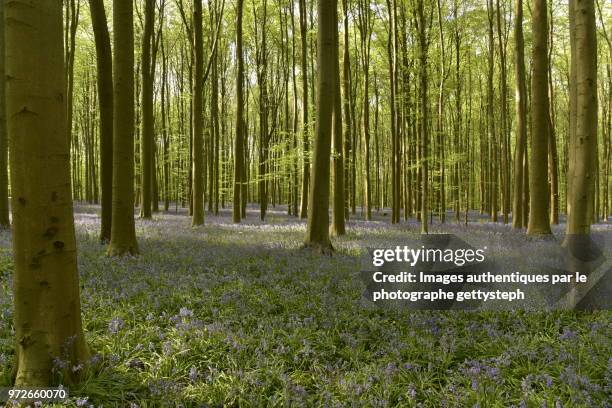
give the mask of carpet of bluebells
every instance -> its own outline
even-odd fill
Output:
[[[83,372],[83,382],[70,388],[70,400],[64,405],[82,407],[213,407],[228,406],[261,407],[287,406],[358,407],[612,407],[612,312],[412,312],[405,310],[381,310],[362,300],[363,284],[359,277],[361,248],[419,232],[415,221],[392,227],[381,213],[373,221],[351,220],[347,236],[334,240],[335,256],[320,256],[301,249],[305,226],[278,207],[270,212],[266,222],[260,222],[255,207],[249,209],[247,220],[238,226],[231,223],[231,213],[225,209],[219,216],[207,215],[205,227],[192,228],[184,211],[156,214],[153,221],[137,220],[137,231],[142,256],[117,259],[108,258],[98,240],[99,207],[79,205],[75,213],[84,326],[93,357],[87,362],[67,361],[56,355],[54,367]],[[494,250],[495,256],[517,269],[541,257],[537,242],[531,242],[508,226],[486,222],[475,218],[468,227],[450,222],[432,225],[432,232],[452,232],[474,246],[487,245]],[[9,385],[13,348],[10,231],[0,232],[0,387]],[[603,234],[612,234],[611,226],[601,224],[594,227]],[[563,225],[554,228],[557,239],[562,235]],[[603,249],[612,260],[612,247]]]

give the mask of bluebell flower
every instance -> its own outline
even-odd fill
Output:
[[[198,380],[199,374],[197,368],[192,366],[190,369],[189,373],[189,377],[190,381],[194,382]]]
[[[116,334],[124,327],[125,323],[121,318],[115,317],[109,322],[108,326],[108,330],[110,334]]]

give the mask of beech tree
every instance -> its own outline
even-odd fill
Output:
[[[7,7],[5,17],[7,77],[19,80],[9,80],[6,87],[8,128],[10,138],[12,195],[14,272],[14,320],[16,349],[14,371],[16,387],[48,386],[50,381],[54,357],[63,356],[76,364],[88,360],[88,351],[83,334],[80,307],[79,282],[70,180],[70,165],[68,141],[66,137],[67,107],[65,101],[66,83],[64,63],[61,1],[32,2],[27,8],[16,2],[3,2]],[[66,369],[67,382],[77,375]]]
[[[523,228],[523,201],[524,193],[523,178],[524,180],[523,169],[527,137],[527,97],[525,73],[524,48],[523,23],[523,0],[515,0],[515,8],[516,12],[514,24],[515,58],[516,94],[516,124],[517,129],[516,144],[514,162],[514,180],[512,220],[513,224],[513,228]]]
[[[589,235],[594,213],[594,198],[596,166],[597,126],[597,38],[595,20],[595,9],[594,0],[569,0],[569,7],[571,30],[573,30],[571,53],[571,79],[570,98],[573,105],[569,144],[568,205],[567,209],[568,215],[565,243],[570,246],[582,244]]]
[[[202,0],[194,0],[193,19],[193,34],[194,54],[195,60],[192,101],[193,134],[192,155],[193,159],[192,190],[193,210],[192,225],[195,226],[204,224],[204,189],[203,185],[204,169],[204,165],[203,114],[203,84],[204,78],[203,45],[202,20]]]
[[[111,236],[112,210],[112,192],[113,128],[113,89],[112,66],[112,53],[105,9],[103,0],[89,0],[90,11],[95,40],[97,71],[97,87],[100,116],[99,122],[100,146],[101,214],[100,242],[109,243]]]
[[[548,34],[547,11],[547,0],[537,0],[533,2],[532,13],[532,28],[533,36],[531,89],[532,87],[531,110],[531,148],[529,181],[530,185],[530,204],[529,223],[527,233],[533,235],[551,234],[548,207],[548,180],[547,176],[548,164],[548,119],[549,111],[548,88],[548,55],[547,48]]]
[[[242,195],[244,191],[242,187],[244,181],[243,177],[244,173],[244,120],[243,116],[244,102],[244,67],[243,44],[243,0],[237,0],[236,7],[236,42],[237,66],[236,89],[236,111],[235,132],[234,157],[233,210],[233,222],[238,223],[242,217]]]
[[[153,76],[154,65],[151,60],[154,22],[155,12],[155,0],[145,0],[144,11],[144,25],[141,48],[141,81],[142,85],[141,96],[142,120],[141,155],[142,168],[141,187],[141,217],[147,219],[152,218],[152,188],[153,174],[152,170],[154,134],[153,111]]]
[[[336,86],[335,64],[334,59],[337,55],[336,46],[337,28],[337,0],[317,1],[318,20],[317,43],[317,70],[319,74],[317,80],[317,93],[316,126],[310,192],[309,196],[307,230],[305,246],[321,253],[331,253],[333,249],[329,236],[329,199],[330,177],[330,158]]]
[[[309,142],[309,112],[308,107],[309,101],[308,78],[308,64],[307,27],[306,0],[299,0],[301,48],[301,63],[302,87],[302,111],[303,115],[302,124],[303,162],[301,198],[300,211],[300,218],[307,218],[309,198],[308,197],[310,181],[310,162],[309,151],[310,147]]]
[[[8,141],[5,111],[6,113],[5,98],[5,44],[5,34],[3,29],[0,29],[0,227],[4,228],[9,227],[10,223],[9,218],[9,211],[8,172]],[[4,22],[4,2],[0,2],[0,22]]]
[[[333,138],[332,142],[333,172],[333,204],[331,234],[337,236],[345,235],[346,231],[345,224],[345,187],[344,172],[343,131],[343,123],[342,100],[340,85],[339,41],[339,37],[338,30],[334,30],[335,42],[334,48],[335,52],[334,65],[334,79],[335,81],[333,115]],[[336,12],[336,21],[338,20],[337,11]]]
[[[114,81],[113,94],[114,99],[113,128],[113,193],[111,238],[108,253],[112,256],[135,255],[139,252],[136,239],[134,217],[134,68],[134,47],[133,4],[130,0],[113,2],[113,22],[114,26],[113,51],[113,77]]]

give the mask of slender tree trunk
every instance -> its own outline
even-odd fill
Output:
[[[5,57],[4,2],[0,1],[0,21],[4,27],[0,31],[0,228],[6,228],[10,226],[9,215],[8,161],[8,139],[6,121],[6,109],[5,74]]]
[[[531,114],[532,120],[530,174],[530,209],[529,224],[527,233],[531,235],[551,234],[548,207],[548,195],[547,166],[549,133],[548,124],[549,107],[548,94],[548,54],[547,50],[548,34],[547,11],[547,0],[535,0],[533,4],[532,15],[533,45],[532,56],[533,60]]]
[[[488,191],[489,197],[491,219],[494,223],[498,221],[498,207],[497,203],[498,195],[498,179],[496,153],[497,144],[496,139],[496,134],[494,108],[494,90],[493,86],[494,72],[494,50],[495,48],[493,30],[493,0],[487,0],[488,22],[488,64],[487,87],[487,117],[489,137],[489,185],[490,187]]]
[[[549,31],[548,70],[549,111],[549,119],[548,162],[550,185],[549,193],[550,211],[550,216],[551,224],[555,225],[559,224],[559,204],[558,159],[555,125],[554,88],[552,74],[552,60],[554,32],[553,17],[552,2],[549,11],[549,21],[550,27]]]
[[[334,65],[334,79],[333,134],[332,148],[333,166],[333,204],[332,221],[330,233],[336,236],[345,235],[345,215],[344,206],[345,202],[344,193],[344,165],[343,142],[342,104],[340,78],[339,47],[339,36],[337,28],[334,32],[335,39],[334,49],[335,53],[333,61]],[[336,10],[334,21],[338,19]]]
[[[590,233],[591,224],[593,220],[596,164],[597,122],[597,45],[594,0],[582,1],[571,0],[569,4],[570,14],[573,18],[573,25],[574,32],[571,58],[574,71],[572,76],[574,91],[569,94],[575,108],[573,121],[574,129],[570,134],[570,156],[568,178],[570,189],[568,197],[568,215],[565,244],[573,249],[584,244]]]
[[[428,233],[428,191],[429,187],[428,172],[428,150],[429,146],[428,119],[428,94],[427,59],[428,45],[426,21],[424,13],[423,0],[417,0],[417,21],[419,36],[420,81],[420,107],[421,111],[420,126],[420,158],[421,164],[420,168],[421,172],[421,204],[420,208],[421,218],[421,233]]]
[[[303,118],[302,125],[303,147],[303,167],[302,190],[300,212],[300,218],[307,218],[308,210],[309,197],[308,199],[310,170],[309,147],[309,113],[308,106],[309,102],[308,79],[307,41],[307,25],[306,4],[305,0],[299,0],[300,16],[301,53],[301,66],[302,84],[303,100],[302,105]]]
[[[109,256],[138,255],[138,245],[136,239],[134,217],[134,73],[134,49],[133,6],[132,2],[113,2],[114,39],[113,74],[114,81],[113,146],[113,193],[111,239],[108,251]]]
[[[193,207],[192,226],[198,226],[204,224],[204,188],[203,184],[204,170],[204,164],[203,113],[203,85],[204,77],[203,54],[202,11],[202,0],[194,0],[193,7],[193,30],[194,60],[195,58],[192,103],[193,131],[192,158],[192,193]]]
[[[351,114],[351,98],[350,94],[351,84],[350,53],[349,28],[349,19],[348,0],[343,0],[344,22],[344,36],[343,59],[343,82],[344,122],[344,169],[345,173],[344,180],[345,190],[344,195],[345,205],[345,218],[347,221],[349,217],[350,197],[351,160],[352,124],[353,118]]]
[[[99,121],[100,155],[101,201],[101,219],[100,242],[105,243],[110,242],[112,215],[112,175],[113,143],[113,89],[112,66],[112,53],[106,15],[103,0],[90,0],[89,4],[95,40],[97,69],[97,86],[100,116]]]
[[[6,76],[20,79],[7,81],[6,87],[8,127],[10,142],[12,194],[14,272],[14,321],[16,345],[14,372],[16,387],[35,387],[48,386],[51,380],[54,356],[69,360],[69,367],[86,362],[89,358],[82,327],[70,176],[69,145],[66,136],[67,120],[67,107],[63,96],[66,91],[62,37],[62,7],[59,1],[32,2],[27,9],[17,2],[6,2],[6,27]],[[78,375],[67,369],[62,373],[66,382],[76,382]]]
[[[515,0],[515,9],[516,14],[514,24],[515,54],[516,98],[516,121],[517,125],[516,136],[516,142],[514,162],[514,183],[513,206],[513,228],[518,229],[522,228],[523,224],[523,206],[524,190],[523,181],[524,177],[523,172],[523,166],[525,154],[527,134],[527,120],[526,116],[527,104],[527,98],[525,72],[524,47],[523,26],[523,0]]]
[[[390,110],[391,132],[392,143],[391,150],[391,179],[392,201],[391,224],[399,223],[400,219],[400,199],[399,195],[400,177],[400,160],[399,143],[397,113],[397,49],[397,23],[396,4],[395,0],[387,0],[387,5],[389,16],[389,26],[390,24],[389,36],[387,45],[388,49],[390,88]]]
[[[500,0],[497,0],[496,4],[497,12],[497,29],[501,72],[500,73],[500,96],[501,102],[500,107],[501,119],[500,124],[501,154],[502,158],[501,162],[502,200],[502,214],[504,224],[507,224],[509,220],[510,204],[509,175],[509,162],[508,130],[507,87],[506,56],[507,55],[504,35],[505,27],[505,18],[502,20],[502,14],[503,10],[500,6]]]
[[[236,94],[236,117],[234,153],[234,174],[233,197],[233,223],[240,223],[242,216],[241,196],[243,191],[242,187],[244,170],[243,171],[244,161],[244,99],[244,68],[243,45],[243,0],[237,0],[236,9],[236,37],[237,71]]]
[[[141,81],[142,85],[141,96],[142,120],[141,149],[141,161],[142,165],[141,176],[141,217],[145,219],[152,219],[152,193],[153,151],[153,135],[154,131],[153,116],[153,80],[151,58],[151,52],[153,35],[154,15],[154,0],[146,0],[144,6],[144,29],[142,37],[141,52]]]
[[[74,80],[74,64],[76,48],[76,35],[79,21],[80,11],[80,0],[66,0],[67,18],[65,29],[65,62],[66,90],[67,118],[67,129],[66,129],[69,146],[72,138],[73,106]]]
[[[316,112],[316,135],[314,147],[311,188],[309,198],[309,211],[305,246],[312,248],[319,253],[330,253],[333,249],[329,237],[329,202],[330,162],[333,114],[334,110],[334,95],[336,91],[336,80],[334,59],[337,55],[335,40],[337,36],[337,0],[318,1],[317,66],[318,77],[317,82],[318,105]]]
[[[446,75],[446,60],[445,51],[444,30],[442,20],[442,7],[441,0],[437,0],[437,11],[439,35],[440,59],[440,79],[438,93],[438,111],[436,135],[438,159],[438,173],[437,180],[438,184],[437,205],[438,214],[441,223],[445,223],[446,215],[445,190],[444,183],[445,172],[444,153],[444,91]],[[458,209],[458,199],[455,203],[455,208]],[[459,188],[458,182],[456,182],[455,188]],[[456,171],[454,176],[457,177]],[[456,133],[456,138],[459,136]],[[456,197],[459,197],[457,192]]]
[[[162,64],[161,106],[162,132],[162,166],[164,211],[169,211],[171,193],[170,188],[170,157],[169,146],[170,140],[169,136],[170,116],[170,97],[168,77],[168,59],[166,53],[166,47],[164,38],[162,34],[161,44]]]

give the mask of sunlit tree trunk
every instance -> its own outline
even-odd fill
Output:
[[[307,39],[307,25],[306,4],[305,0],[299,0],[300,18],[301,52],[301,65],[302,87],[303,99],[302,106],[303,118],[302,122],[303,152],[303,172],[301,198],[300,214],[300,218],[305,218],[308,213],[308,204],[309,200],[308,196],[309,188],[310,167],[309,150],[309,112],[308,107],[309,101],[308,80]]]
[[[417,16],[416,20],[419,37],[420,82],[420,107],[421,111],[420,124],[420,158],[421,203],[420,207],[421,233],[428,233],[428,191],[429,187],[428,172],[428,151],[429,145],[428,118],[428,101],[427,52],[428,54],[427,23],[424,11],[423,0],[417,0]]]
[[[112,53],[106,15],[103,0],[90,0],[89,3],[96,48],[97,76],[97,87],[100,117],[99,122],[100,156],[101,202],[101,221],[100,238],[101,242],[106,243],[110,242],[112,215],[112,170],[113,148],[113,89],[112,66]]]
[[[244,170],[243,171],[244,161],[244,88],[244,68],[243,45],[243,0],[237,0],[236,9],[236,46],[237,70],[236,93],[236,130],[234,148],[234,177],[233,192],[233,223],[239,223],[242,217],[242,213],[241,196],[243,191],[242,187]]]
[[[515,12],[516,14],[514,24],[515,60],[516,92],[516,143],[514,161],[514,180],[513,203],[513,228],[520,229],[523,225],[523,202],[524,190],[523,181],[524,177],[523,172],[523,165],[525,154],[527,134],[527,121],[526,117],[527,99],[525,72],[524,50],[523,23],[523,0],[515,0]]]
[[[73,110],[74,78],[74,66],[76,47],[76,37],[80,14],[80,0],[66,0],[66,16],[64,40],[65,65],[66,87],[67,121],[68,125],[66,131],[69,144],[70,147],[72,136]]]
[[[6,123],[5,86],[5,57],[5,36],[4,29],[0,29],[0,228],[4,228],[9,227],[10,223],[9,218],[9,202],[8,179],[8,139]],[[0,22],[4,26],[4,2],[0,0]]]
[[[134,255],[138,253],[138,245],[136,239],[134,217],[134,73],[134,49],[133,4],[129,1],[124,2],[113,2],[114,41],[113,70],[114,87],[113,140],[113,193],[111,239],[108,251],[110,256]]]
[[[70,361],[69,367],[86,362],[89,356],[82,328],[72,201],[68,139],[66,138],[67,116],[64,96],[66,91],[62,39],[62,7],[59,1],[32,2],[27,8],[18,2],[6,2],[6,26],[6,74],[8,79],[6,88],[8,127],[10,140],[13,226],[14,280],[14,320],[16,348],[14,371],[16,387],[48,386],[51,378],[54,356]],[[66,382],[75,382],[77,375],[69,369],[64,373]]]
[[[534,0],[532,11],[533,46],[532,53],[532,91],[531,110],[532,130],[531,134],[530,187],[530,213],[527,234],[532,235],[551,234],[548,207],[548,183],[547,179],[548,161],[548,124],[549,107],[548,94],[548,54],[547,50],[548,34],[547,11],[547,0]]]
[[[334,30],[335,40],[334,48],[335,54],[334,61],[334,76],[335,80],[334,87],[333,126],[332,156],[333,158],[333,204],[331,234],[336,236],[345,235],[345,215],[344,206],[345,202],[344,193],[344,165],[343,142],[342,102],[340,80],[339,45],[339,37],[338,30]],[[337,10],[335,20],[337,21]]]
[[[509,220],[510,204],[509,171],[509,148],[508,144],[509,140],[508,133],[507,84],[507,79],[506,56],[507,54],[505,36],[505,19],[502,15],[503,10],[500,6],[500,0],[496,0],[497,17],[496,15],[497,23],[498,44],[500,63],[500,120],[501,161],[500,162],[501,169],[500,173],[501,177],[502,209],[503,223],[507,224]]]
[[[392,201],[391,224],[399,223],[400,219],[400,202],[399,195],[400,177],[399,164],[401,159],[399,149],[399,139],[397,127],[397,85],[396,81],[397,75],[397,23],[396,4],[395,0],[387,0],[387,5],[389,16],[389,26],[390,24],[389,37],[387,42],[389,65],[390,95],[390,107],[391,137],[392,141],[391,152],[391,179]]]
[[[597,46],[594,0],[569,0],[570,15],[573,15],[573,25],[574,32],[571,58],[574,72],[571,78],[574,82],[574,91],[570,93],[575,107],[573,122],[574,128],[570,135],[570,154],[568,178],[569,187],[568,204],[568,214],[565,243],[571,246],[581,244],[585,237],[589,237],[591,224],[593,220],[596,164],[597,120]]]
[[[194,0],[193,8],[194,60],[195,58],[192,103],[193,127],[192,162],[192,192],[193,208],[192,225],[196,226],[204,224],[204,189],[203,185],[204,169],[203,110],[203,83],[204,77],[203,54],[202,11],[202,0]]]
[[[489,183],[488,196],[491,219],[494,223],[498,221],[498,181],[497,164],[497,152],[496,131],[494,109],[494,89],[493,85],[494,73],[494,58],[495,48],[493,30],[494,23],[493,14],[493,0],[487,0],[488,26],[488,62],[487,85],[487,116],[489,143]]]
[[[344,24],[343,70],[343,84],[344,136],[344,168],[345,173],[344,180],[345,190],[344,195],[345,205],[345,221],[349,218],[350,199],[351,193],[350,185],[351,167],[350,161],[351,156],[352,128],[352,122],[354,119],[351,114],[351,98],[350,94],[351,84],[350,45],[349,32],[349,19],[348,0],[343,0]]]
[[[334,109],[335,79],[335,64],[334,60],[337,56],[335,41],[337,34],[337,0],[319,1],[317,5],[318,12],[317,55],[317,94],[316,127],[314,147],[310,195],[309,196],[309,210],[305,246],[321,253],[328,253],[333,251],[329,236],[329,198],[330,176],[330,162],[333,114]]]
[[[153,35],[154,15],[154,0],[145,0],[144,9],[144,29],[142,37],[141,52],[141,81],[142,85],[141,96],[142,121],[141,146],[141,161],[142,165],[141,178],[141,217],[149,220],[152,216],[152,187],[153,157],[154,128],[153,119],[153,80],[151,58],[151,52]]]

